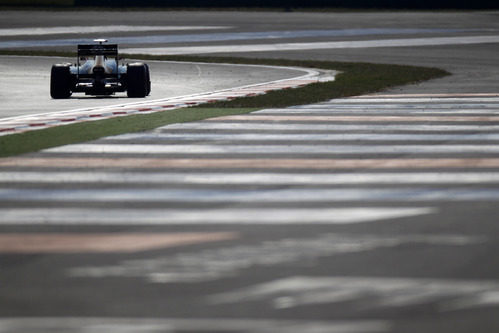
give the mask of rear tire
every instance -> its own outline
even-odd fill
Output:
[[[65,99],[70,97],[72,93],[70,67],[66,65],[53,65],[51,70],[51,74],[50,93],[51,97],[55,99]]]
[[[148,73],[146,65],[141,63],[135,64],[129,64],[127,67],[127,97],[147,97],[149,88],[147,80]]]
[[[148,96],[150,94],[151,90],[150,72],[149,67],[146,63],[145,65],[146,69],[146,91],[147,91],[146,95]]]

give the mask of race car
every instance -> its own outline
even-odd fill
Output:
[[[53,99],[63,99],[68,98],[74,93],[82,92],[88,95],[102,96],[105,95],[112,95],[117,92],[127,92],[127,97],[145,97],[149,95],[151,90],[150,74],[148,65],[144,63],[140,62],[119,65],[118,47],[117,44],[103,44],[108,42],[104,39],[96,39],[94,44],[86,44],[78,45],[77,52],[77,64],[65,63],[53,65],[51,71],[50,94]]]

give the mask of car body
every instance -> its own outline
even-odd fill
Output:
[[[103,96],[104,95],[111,95],[117,92],[127,92],[128,97],[147,97],[150,93],[151,87],[149,67],[147,64],[139,62],[119,65],[118,44],[103,44],[108,41],[104,39],[96,39],[94,44],[78,44],[77,64],[66,63],[56,64],[52,66],[50,92],[52,98],[57,99],[69,98],[72,94],[81,92],[87,95]]]

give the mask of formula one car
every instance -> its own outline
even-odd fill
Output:
[[[96,44],[90,44],[78,45],[77,63],[73,65],[69,63],[56,64],[52,66],[51,73],[50,94],[53,99],[63,99],[68,98],[74,93],[79,92],[83,92],[87,95],[111,95],[117,92],[127,92],[127,97],[145,97],[149,95],[151,89],[150,74],[148,65],[140,62],[119,65],[118,48],[117,44],[102,44],[108,41],[104,39],[95,39]]]

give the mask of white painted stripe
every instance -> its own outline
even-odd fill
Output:
[[[367,208],[363,207],[349,208],[305,209],[288,208],[284,209],[261,208],[255,209],[192,209],[188,210],[170,209],[130,209],[62,208],[55,209],[45,208],[30,208],[0,208],[0,225],[19,224],[35,224],[52,225],[56,224],[125,225],[176,225],[197,224],[201,225],[222,224],[230,225],[235,224],[265,225],[272,224],[343,224],[372,222],[381,220],[417,216],[436,213],[436,209],[428,207],[413,207],[409,208],[399,207],[379,207]]]
[[[375,309],[379,311],[384,308],[391,307],[398,308],[429,304],[436,307],[437,311],[449,311],[448,305],[461,301],[470,304],[469,308],[486,305],[495,306],[499,305],[499,285],[496,281],[405,278],[367,277],[316,277],[294,276],[252,286],[235,291],[215,295],[211,297],[212,304],[236,303],[243,301],[264,301],[272,304],[276,309],[290,308],[301,306],[347,302],[355,304],[364,311]],[[487,298],[490,302],[476,302]]]
[[[9,36],[17,36],[26,35],[31,36],[35,35],[39,36],[41,35],[64,34],[86,34],[118,32],[126,32],[165,31],[176,31],[199,30],[213,30],[228,29],[232,27],[228,26],[155,26],[133,25],[107,25],[103,26],[70,26],[48,27],[11,28],[4,28],[0,29],[0,36],[4,37]]]
[[[386,47],[404,47],[450,45],[464,45],[494,43],[499,43],[499,36],[488,36],[433,37],[402,39],[389,39],[353,41],[320,42],[298,43],[289,43],[238,45],[200,46],[170,47],[144,48],[126,48],[121,51],[123,53],[161,55],[167,54],[171,55],[178,54],[228,53],[255,52],[300,50],[327,49],[373,48]]]
[[[156,333],[201,332],[240,333],[268,333],[272,332],[303,333],[376,333],[389,332],[391,325],[388,321],[372,320],[339,321],[335,320],[322,321],[312,320],[291,320],[220,318],[212,319],[206,319],[190,318],[184,319],[130,318],[110,318],[72,317],[21,317],[17,318],[0,318],[0,333],[45,332],[60,332],[83,333],[101,332],[116,333]]]
[[[169,189],[142,188],[98,189],[22,189],[0,188],[0,200],[7,202],[22,202],[26,201],[39,202],[79,202],[100,203],[105,202],[194,203],[292,203],[361,202],[384,202],[388,201],[403,202],[469,201],[488,201],[499,200],[499,188],[409,188],[377,188],[367,187],[362,188],[329,189],[319,188],[254,189]]]
[[[474,115],[495,115],[499,114],[499,105],[492,108],[424,108],[392,107],[381,107],[357,106],[351,107],[345,106],[337,107],[333,106],[316,108],[299,108],[277,109],[267,109],[253,112],[252,114],[270,114],[274,115],[301,114],[307,115],[314,114],[340,114],[357,115],[372,114],[373,116],[390,114],[391,115],[424,115],[433,114],[438,115],[442,114],[447,115],[461,115],[465,114]]]
[[[332,101],[310,105],[296,106],[282,110],[309,109],[309,110],[326,109],[348,109],[354,110],[373,109],[375,110],[382,109],[423,110],[445,110],[449,111],[466,109],[489,110],[497,110],[499,107],[499,103],[484,102],[480,103],[476,102],[461,102],[449,103],[442,102],[430,103],[432,102],[418,103],[414,102],[408,103],[402,103],[396,102],[388,103],[377,103],[373,101],[366,103],[360,103],[362,102],[355,103],[344,101],[344,103],[340,103]]]
[[[463,116],[433,115],[416,116],[402,115],[341,115],[284,115],[280,114],[266,115],[234,115],[218,117],[204,120],[207,122],[214,121],[235,121],[258,122],[326,122],[369,123],[378,122],[393,123],[414,122],[427,123],[446,122],[451,123],[455,122],[468,123],[478,122],[485,123],[497,123],[499,120],[499,116],[471,116],[467,115]]]
[[[170,43],[185,43],[190,44],[196,42],[223,42],[243,40],[246,41],[250,40],[299,38],[314,37],[323,37],[354,36],[406,34],[415,33],[415,34],[426,33],[451,33],[462,32],[465,30],[453,29],[340,29],[338,30],[300,30],[278,31],[240,32],[216,33],[158,35],[134,36],[128,36],[112,37],[113,42],[120,44],[154,44],[167,45]],[[17,47],[22,48],[36,46],[55,46],[74,45],[88,42],[83,38],[74,38],[72,39],[29,40],[2,42],[2,47]],[[474,30],[476,32],[481,30]]]
[[[172,141],[228,141],[232,142],[237,141],[333,141],[435,141],[482,141],[499,140],[499,133],[495,134],[458,134],[454,135],[450,134],[273,134],[251,133],[237,134],[239,133],[183,133],[179,134],[175,133],[137,133],[127,134],[103,138],[103,141],[114,140],[118,141],[129,140],[136,142],[152,140],[157,142]]]
[[[284,131],[362,131],[380,131],[384,132],[393,131],[434,131],[438,132],[449,131],[469,131],[476,132],[499,131],[499,125],[438,125],[432,124],[428,125],[422,124],[415,125],[411,124],[407,125],[403,124],[348,124],[326,123],[317,124],[303,123],[257,123],[239,122],[221,123],[213,122],[197,122],[178,124],[167,125],[156,130],[157,131],[163,130],[178,129],[187,130],[185,129],[204,130],[261,130]]]
[[[499,97],[499,93],[420,93],[406,94],[402,93],[398,94],[397,93],[391,94],[385,94],[376,93],[372,94],[365,95],[354,97],[357,98],[404,98],[408,97],[441,98],[453,98],[458,97],[463,98],[492,97]]]
[[[359,184],[484,184],[494,184],[499,183],[499,172],[444,172],[408,173],[343,173],[325,174],[287,173],[168,173],[104,172],[32,172],[2,171],[0,175],[0,182],[5,183],[97,183],[144,184],[186,184],[209,185],[336,185]]]
[[[205,145],[197,144],[189,145],[185,144],[173,145],[122,144],[76,144],[47,149],[43,152],[50,153],[60,153],[64,154],[71,153],[116,154],[187,154],[191,155],[202,154],[259,154],[263,155],[274,154],[344,154],[348,155],[357,154],[398,154],[402,153],[407,154],[437,154],[492,153],[499,153],[499,145]]]
[[[437,97],[408,97],[396,98],[390,97],[390,98],[371,96],[364,97],[358,97],[338,99],[332,99],[326,103],[333,104],[355,104],[384,103],[388,104],[399,103],[426,103],[442,105],[453,103],[462,103],[465,105],[469,105],[469,103],[495,103],[499,102],[499,97],[447,97],[443,98]],[[499,39],[499,36],[496,37]]]
[[[38,158],[32,157],[10,158],[0,159],[0,165],[5,167],[28,168],[42,167],[54,170],[63,169],[67,170],[73,168],[93,169],[97,168],[109,170],[118,168],[123,170],[138,169],[160,170],[165,169],[198,170],[209,170],[232,169],[236,170],[253,169],[291,169],[296,170],[300,169],[329,171],[333,170],[396,169],[464,168],[471,169],[498,168],[499,164],[499,158],[482,157],[416,158],[402,158],[398,157],[392,158],[352,158],[348,159],[331,157],[325,158],[282,158],[276,159],[271,157],[267,158],[201,158],[185,157],[174,158],[170,157],[164,158],[138,156],[134,157],[113,156],[101,157],[77,157],[73,156],[55,157],[51,156]]]
[[[499,94],[494,97],[465,97],[459,96],[440,98],[434,97],[430,95],[419,96],[419,97],[400,95],[400,97],[389,97],[375,96],[339,98],[312,104],[293,106],[293,108],[307,107],[309,106],[314,107],[339,105],[350,106],[366,106],[370,105],[377,106],[403,106],[411,108],[431,107],[438,108],[447,108],[452,106],[461,107],[492,107],[499,104]]]

